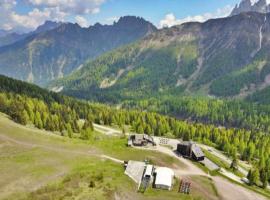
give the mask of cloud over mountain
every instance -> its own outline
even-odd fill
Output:
[[[72,19],[79,24],[84,27],[88,26],[88,22],[84,16],[85,15],[97,14],[100,10],[100,6],[107,0],[27,0],[19,2],[16,0],[0,0],[0,29],[8,30],[21,31],[25,31],[34,30],[38,26],[43,23],[47,20],[58,21],[66,21],[67,18]],[[25,13],[17,12],[16,7],[19,3],[22,4],[30,5],[31,10]]]
[[[233,8],[229,5],[228,5],[221,9],[217,9],[215,12],[211,13],[205,13],[200,15],[190,16],[181,19],[177,19],[173,13],[170,13],[166,15],[164,19],[161,20],[159,26],[160,28],[165,27],[171,27],[175,25],[179,25],[188,22],[204,22],[210,19],[217,18],[225,17],[229,15]]]

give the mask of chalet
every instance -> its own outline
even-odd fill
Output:
[[[185,157],[190,158],[196,161],[200,161],[204,160],[205,155],[204,154],[200,147],[195,144],[194,142],[189,141],[185,141],[183,142],[178,144],[177,146],[177,150],[181,155]]]

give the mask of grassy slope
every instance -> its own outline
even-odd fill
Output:
[[[136,193],[136,186],[128,177],[124,175],[122,166],[105,160],[100,159],[95,155],[105,154],[112,155],[121,159],[129,159],[140,160],[147,158],[158,164],[166,164],[167,166],[178,165],[184,168],[183,164],[163,154],[152,152],[148,152],[127,148],[124,144],[125,140],[121,139],[112,139],[101,136],[99,140],[94,143],[94,139],[88,142],[84,142],[79,140],[73,140],[52,135],[47,132],[24,127],[11,121],[2,115],[0,115],[0,173],[1,177],[0,182],[0,199],[19,199],[52,199],[62,199],[60,198],[69,199],[75,197],[79,199],[111,199],[116,195],[125,199],[176,199],[180,198],[185,199],[207,199],[206,194],[210,193],[216,196],[214,190],[209,190],[208,186],[202,191],[195,188],[192,190],[193,196],[186,196],[178,194],[175,190],[171,192],[161,191],[150,191],[145,195]],[[91,181],[94,182],[95,187],[89,187]],[[210,186],[213,182],[205,180]]]

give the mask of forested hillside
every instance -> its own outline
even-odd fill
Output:
[[[65,94],[87,99],[117,103],[123,100],[139,99],[156,96],[165,96],[169,94],[176,96],[187,94],[198,94],[204,96],[212,95],[210,96],[230,98],[232,97],[242,99],[258,91],[260,91],[270,85],[269,76],[269,59],[268,53],[270,48],[270,44],[268,36],[270,33],[270,14],[251,13],[245,13],[227,18],[210,20],[204,23],[188,23],[170,28],[162,29],[135,43],[108,53],[93,61],[89,61],[78,71],[63,79],[57,81],[50,85],[51,89],[53,87],[63,88]]]
[[[217,126],[231,127],[248,129],[249,130],[259,130],[263,132],[270,133],[270,106],[265,104],[256,104],[249,102],[234,100],[220,100],[196,97],[188,97],[190,96],[180,97],[168,96],[166,97],[145,99],[137,101],[126,101],[122,103],[122,108],[130,108],[142,110],[146,110],[152,112],[156,112],[164,114],[173,116],[177,118],[191,121],[205,123],[210,124],[214,124]]]
[[[270,175],[270,135],[255,129],[249,130],[245,129],[227,128],[223,128],[212,125],[208,125],[201,123],[191,123],[151,112],[130,109],[118,109],[98,104],[93,104],[81,101],[46,91],[35,86],[10,79],[1,76],[0,83],[9,83],[9,85],[0,88],[0,111],[10,115],[12,119],[22,124],[32,124],[39,128],[57,132],[70,137],[78,136],[82,139],[87,139],[91,136],[93,128],[92,122],[108,125],[117,125],[121,128],[128,124],[132,130],[138,133],[145,133],[151,135],[181,138],[185,140],[192,140],[215,146],[220,149],[223,150],[233,157],[251,162],[257,169],[251,173],[260,173],[261,179],[265,187]],[[87,120],[81,128],[78,123],[80,119]],[[31,92],[32,88],[35,92],[35,94]],[[249,115],[244,117],[248,119]],[[192,106],[187,108],[189,110]]]

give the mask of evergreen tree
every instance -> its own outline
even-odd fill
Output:
[[[73,131],[70,124],[68,123],[66,126],[67,131],[69,139],[70,138],[74,137],[73,136]]]
[[[231,164],[230,168],[234,170],[235,171],[239,170],[238,169],[238,162],[236,158],[234,158]]]

